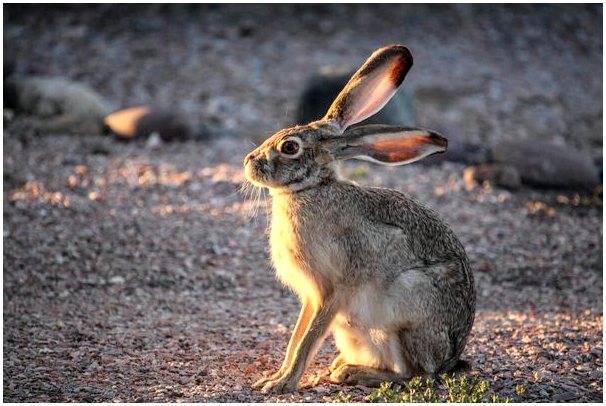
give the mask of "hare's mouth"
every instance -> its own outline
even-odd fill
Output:
[[[251,159],[246,162],[245,167],[245,177],[254,185],[260,187],[271,187],[271,178],[269,172],[269,168],[261,162],[255,159]]]

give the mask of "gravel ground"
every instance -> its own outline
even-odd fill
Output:
[[[418,123],[463,132],[469,140],[489,143],[501,137],[541,137],[567,143],[601,157],[602,135],[602,70],[602,7],[403,7],[387,6],[144,7],[29,8],[5,5],[4,54],[14,59],[17,73],[59,74],[89,83],[118,107],[144,103],[177,106],[196,123],[220,126],[230,136],[150,147],[144,141],[125,143],[104,136],[37,133],[26,116],[4,121],[3,257],[4,263],[3,398],[7,402],[254,401],[330,401],[341,390],[361,401],[370,390],[325,384],[287,395],[267,396],[249,388],[253,381],[278,367],[298,311],[295,297],[275,282],[266,251],[267,202],[242,195],[242,158],[259,139],[286,124],[306,76],[324,64],[357,65],[377,46],[395,42],[409,43],[417,59],[406,84],[416,93]],[[463,179],[464,166],[451,163],[387,168],[351,161],[343,170],[361,184],[380,185],[408,192],[442,214],[462,240],[474,268],[478,290],[478,314],[464,358],[472,363],[470,374],[489,380],[493,391],[511,397],[517,384],[527,385],[524,401],[600,402],[603,395],[602,193],[582,197],[568,192],[525,189],[515,193],[486,185],[470,189]],[[321,373],[336,353],[330,338],[303,378],[304,385]]]

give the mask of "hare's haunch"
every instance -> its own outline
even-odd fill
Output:
[[[402,165],[446,150],[447,140],[435,132],[417,128],[372,125],[348,128],[380,110],[394,94],[412,65],[412,55],[405,46],[396,45],[378,49],[355,74],[335,100],[324,118],[316,122],[279,131],[246,157],[244,161],[246,178],[257,186],[269,188],[272,196],[272,214],[270,240],[272,261],[279,279],[297,293],[302,305],[281,369],[270,377],[259,380],[254,386],[265,392],[281,393],[296,390],[303,372],[326,336],[332,333],[340,353],[329,369],[328,380],[332,382],[375,386],[384,381],[402,380],[416,375],[435,374],[451,370],[459,360],[474,320],[475,294],[473,278],[464,249],[452,231],[435,213],[408,196],[394,190],[363,187],[339,178],[335,168],[335,161],[354,158],[390,165]]]

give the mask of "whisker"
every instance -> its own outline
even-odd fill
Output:
[[[263,189],[261,188],[257,188],[257,193],[255,201],[255,210],[254,214],[256,222],[258,222],[258,211],[259,213],[261,194],[263,193]]]
[[[244,194],[245,185],[246,181],[237,186],[234,191],[227,195],[230,198],[234,196]]]
[[[251,187],[249,196],[248,197],[248,206],[247,217],[251,220],[255,219],[254,218],[254,196],[256,192],[255,188]]]
[[[263,192],[264,206],[266,207],[264,207],[266,215],[266,226],[269,226],[270,223],[268,206],[267,197],[267,192],[264,188]]]
[[[255,187],[252,183],[246,180],[239,186],[239,191],[243,196],[243,204],[248,206],[246,216],[250,218],[253,210],[251,205],[253,201],[253,195]]]
[[[255,225],[257,221],[256,217],[257,203],[257,196],[259,192],[257,188],[254,188],[252,191],[248,214],[249,219],[250,219]]]
[[[242,200],[246,200],[246,193],[248,189],[247,182],[248,181],[244,181],[243,183],[239,185],[236,189],[236,193],[237,193],[242,196]]]
[[[285,110],[283,121],[286,122],[288,119],[289,105],[287,104],[286,103]]]
[[[267,190],[263,187],[259,187],[246,179],[238,186],[237,191],[242,197],[242,207],[246,217],[254,224],[258,224],[259,220],[259,211],[262,205],[265,212],[267,224],[269,224],[269,216]],[[247,209],[244,209],[245,205]]]

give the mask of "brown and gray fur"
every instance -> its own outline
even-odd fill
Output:
[[[255,185],[269,188],[272,198],[272,211],[270,236],[271,256],[278,278],[296,293],[302,304],[301,312],[287,349],[284,361],[278,372],[254,384],[264,392],[284,392],[296,390],[301,376],[325,337],[332,332],[340,352],[329,369],[330,382],[376,386],[384,381],[397,381],[417,375],[433,374],[450,371],[459,360],[474,320],[475,294],[473,278],[464,249],[454,234],[436,213],[406,195],[394,190],[362,187],[339,177],[334,165],[338,160],[356,158],[391,165],[408,163],[446,149],[446,140],[435,132],[418,129],[375,125],[346,130],[352,125],[375,113],[389,100],[412,65],[412,56],[406,47],[395,45],[377,50],[352,78],[322,120],[278,132],[244,159],[246,177]]]

